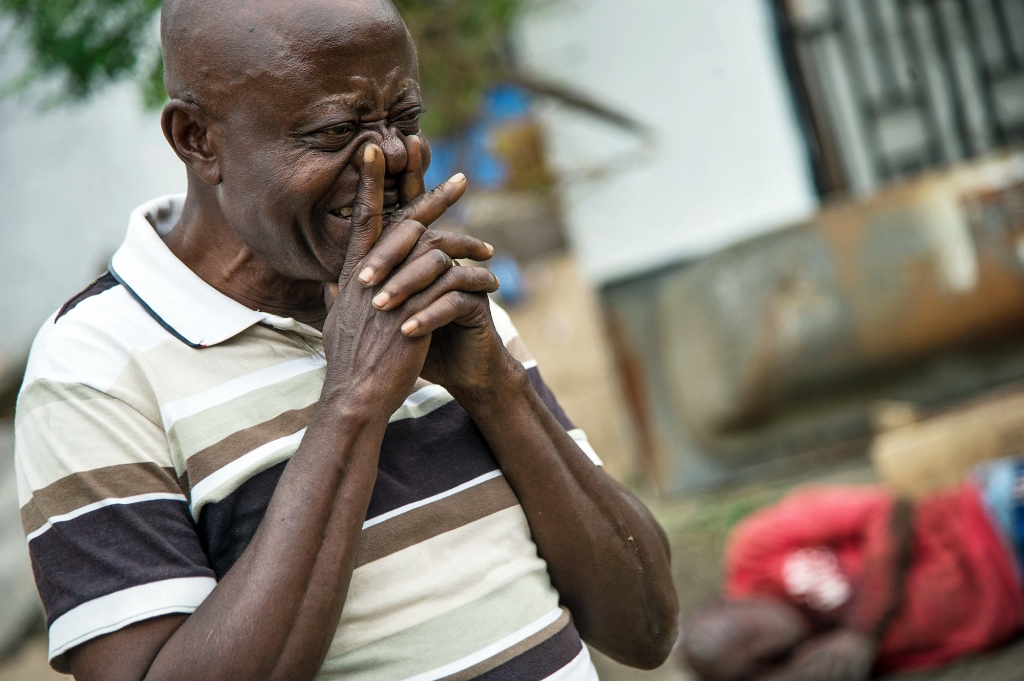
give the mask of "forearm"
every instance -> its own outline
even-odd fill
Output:
[[[356,414],[343,414],[322,404],[295,454],[286,466],[259,528],[246,550],[200,607],[172,635],[153,662],[146,679],[291,679],[312,678],[321,664],[339,620],[356,554],[361,527],[376,475],[377,457],[387,417],[368,419]]]
[[[544,405],[519,366],[499,388],[487,394],[454,394],[482,431],[525,512],[541,556],[547,561],[552,582],[573,614],[578,629],[586,640],[615,658],[635,666],[656,667],[668,653],[676,635],[678,606],[670,571],[668,544],[663,532],[643,504],[594,465]]]

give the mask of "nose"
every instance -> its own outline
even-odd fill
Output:
[[[396,130],[382,120],[372,127],[374,135],[369,139],[382,149],[385,159],[387,175],[397,175],[405,169],[408,161],[408,155],[404,141],[400,138]]]

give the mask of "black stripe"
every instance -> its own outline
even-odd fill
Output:
[[[467,412],[453,400],[422,417],[405,419],[389,424],[382,443],[377,478],[366,517],[370,519],[405,505],[436,495],[499,468],[489,446]]]
[[[257,531],[287,462],[281,462],[247,480],[222,501],[204,504],[198,523],[198,529],[203,548],[218,579],[222,579],[241,555]]]
[[[476,681],[541,681],[569,664],[582,650],[582,642],[571,620],[568,624],[552,636],[514,658],[476,677]]]
[[[118,285],[118,281],[108,272],[103,275],[94,281],[79,293],[65,303],[59,311],[55,319],[55,323],[62,317],[73,309],[79,304],[90,297],[95,296]]]
[[[558,422],[568,431],[576,428],[559,404],[553,393],[542,379],[538,368],[535,366],[527,370],[527,374],[531,383],[543,402],[555,417]]]
[[[131,587],[173,578],[213,576],[185,502],[172,500],[153,500],[129,504],[116,504],[100,508],[68,521],[60,522],[29,542],[29,550],[38,589],[46,611],[48,625],[67,612],[84,603]]]
[[[370,519],[392,510],[443,492],[498,468],[490,449],[476,425],[457,402],[453,401],[421,417],[405,419],[389,424],[382,443],[376,480],[366,517]],[[198,527],[203,547],[218,578],[222,578],[246,548],[257,530],[286,464],[282,462],[252,477],[221,501],[206,504],[201,512]]]

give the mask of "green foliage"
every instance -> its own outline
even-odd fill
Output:
[[[528,0],[394,0],[417,44],[422,89],[426,111],[422,123],[427,133],[447,132],[465,126],[476,115],[482,95],[489,86],[506,78],[512,67],[508,36],[513,22]]]
[[[74,100],[88,97],[110,82],[136,77],[145,105],[158,108],[166,100],[155,27],[161,0],[0,0],[0,10],[11,16],[26,36],[32,59],[28,80],[57,75],[63,80],[65,98]],[[464,126],[475,116],[483,91],[512,71],[507,37],[513,21],[531,0],[395,0],[418,46],[425,107],[424,130],[429,134],[442,134]]]
[[[23,28],[32,58],[30,77],[61,75],[66,93],[72,99],[84,98],[106,83],[134,74],[139,66],[140,58],[147,50],[152,51],[152,30],[155,13],[159,10],[161,0],[0,0],[0,9],[13,17],[16,24]]]

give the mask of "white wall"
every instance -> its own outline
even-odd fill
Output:
[[[634,139],[606,125],[551,104],[544,109],[553,161],[566,179],[564,194],[570,237],[587,275],[599,283],[700,255],[806,217],[818,206],[776,47],[767,0],[554,0],[530,16],[521,29],[520,58],[534,71],[575,88],[634,116],[654,129],[653,144],[646,150]],[[597,167],[612,171],[599,178],[579,171]]]
[[[138,93],[130,83],[106,90],[92,101],[83,105],[43,111],[35,100],[18,97],[0,100],[0,318],[4,321],[0,339],[0,374],[5,363],[16,362],[26,351],[36,331],[45,318],[105,269],[106,262],[123,239],[131,209],[158,194],[185,191],[185,169],[163,139],[156,113],[142,111]],[[0,73],[10,74],[13,68],[8,53],[0,55]]]

